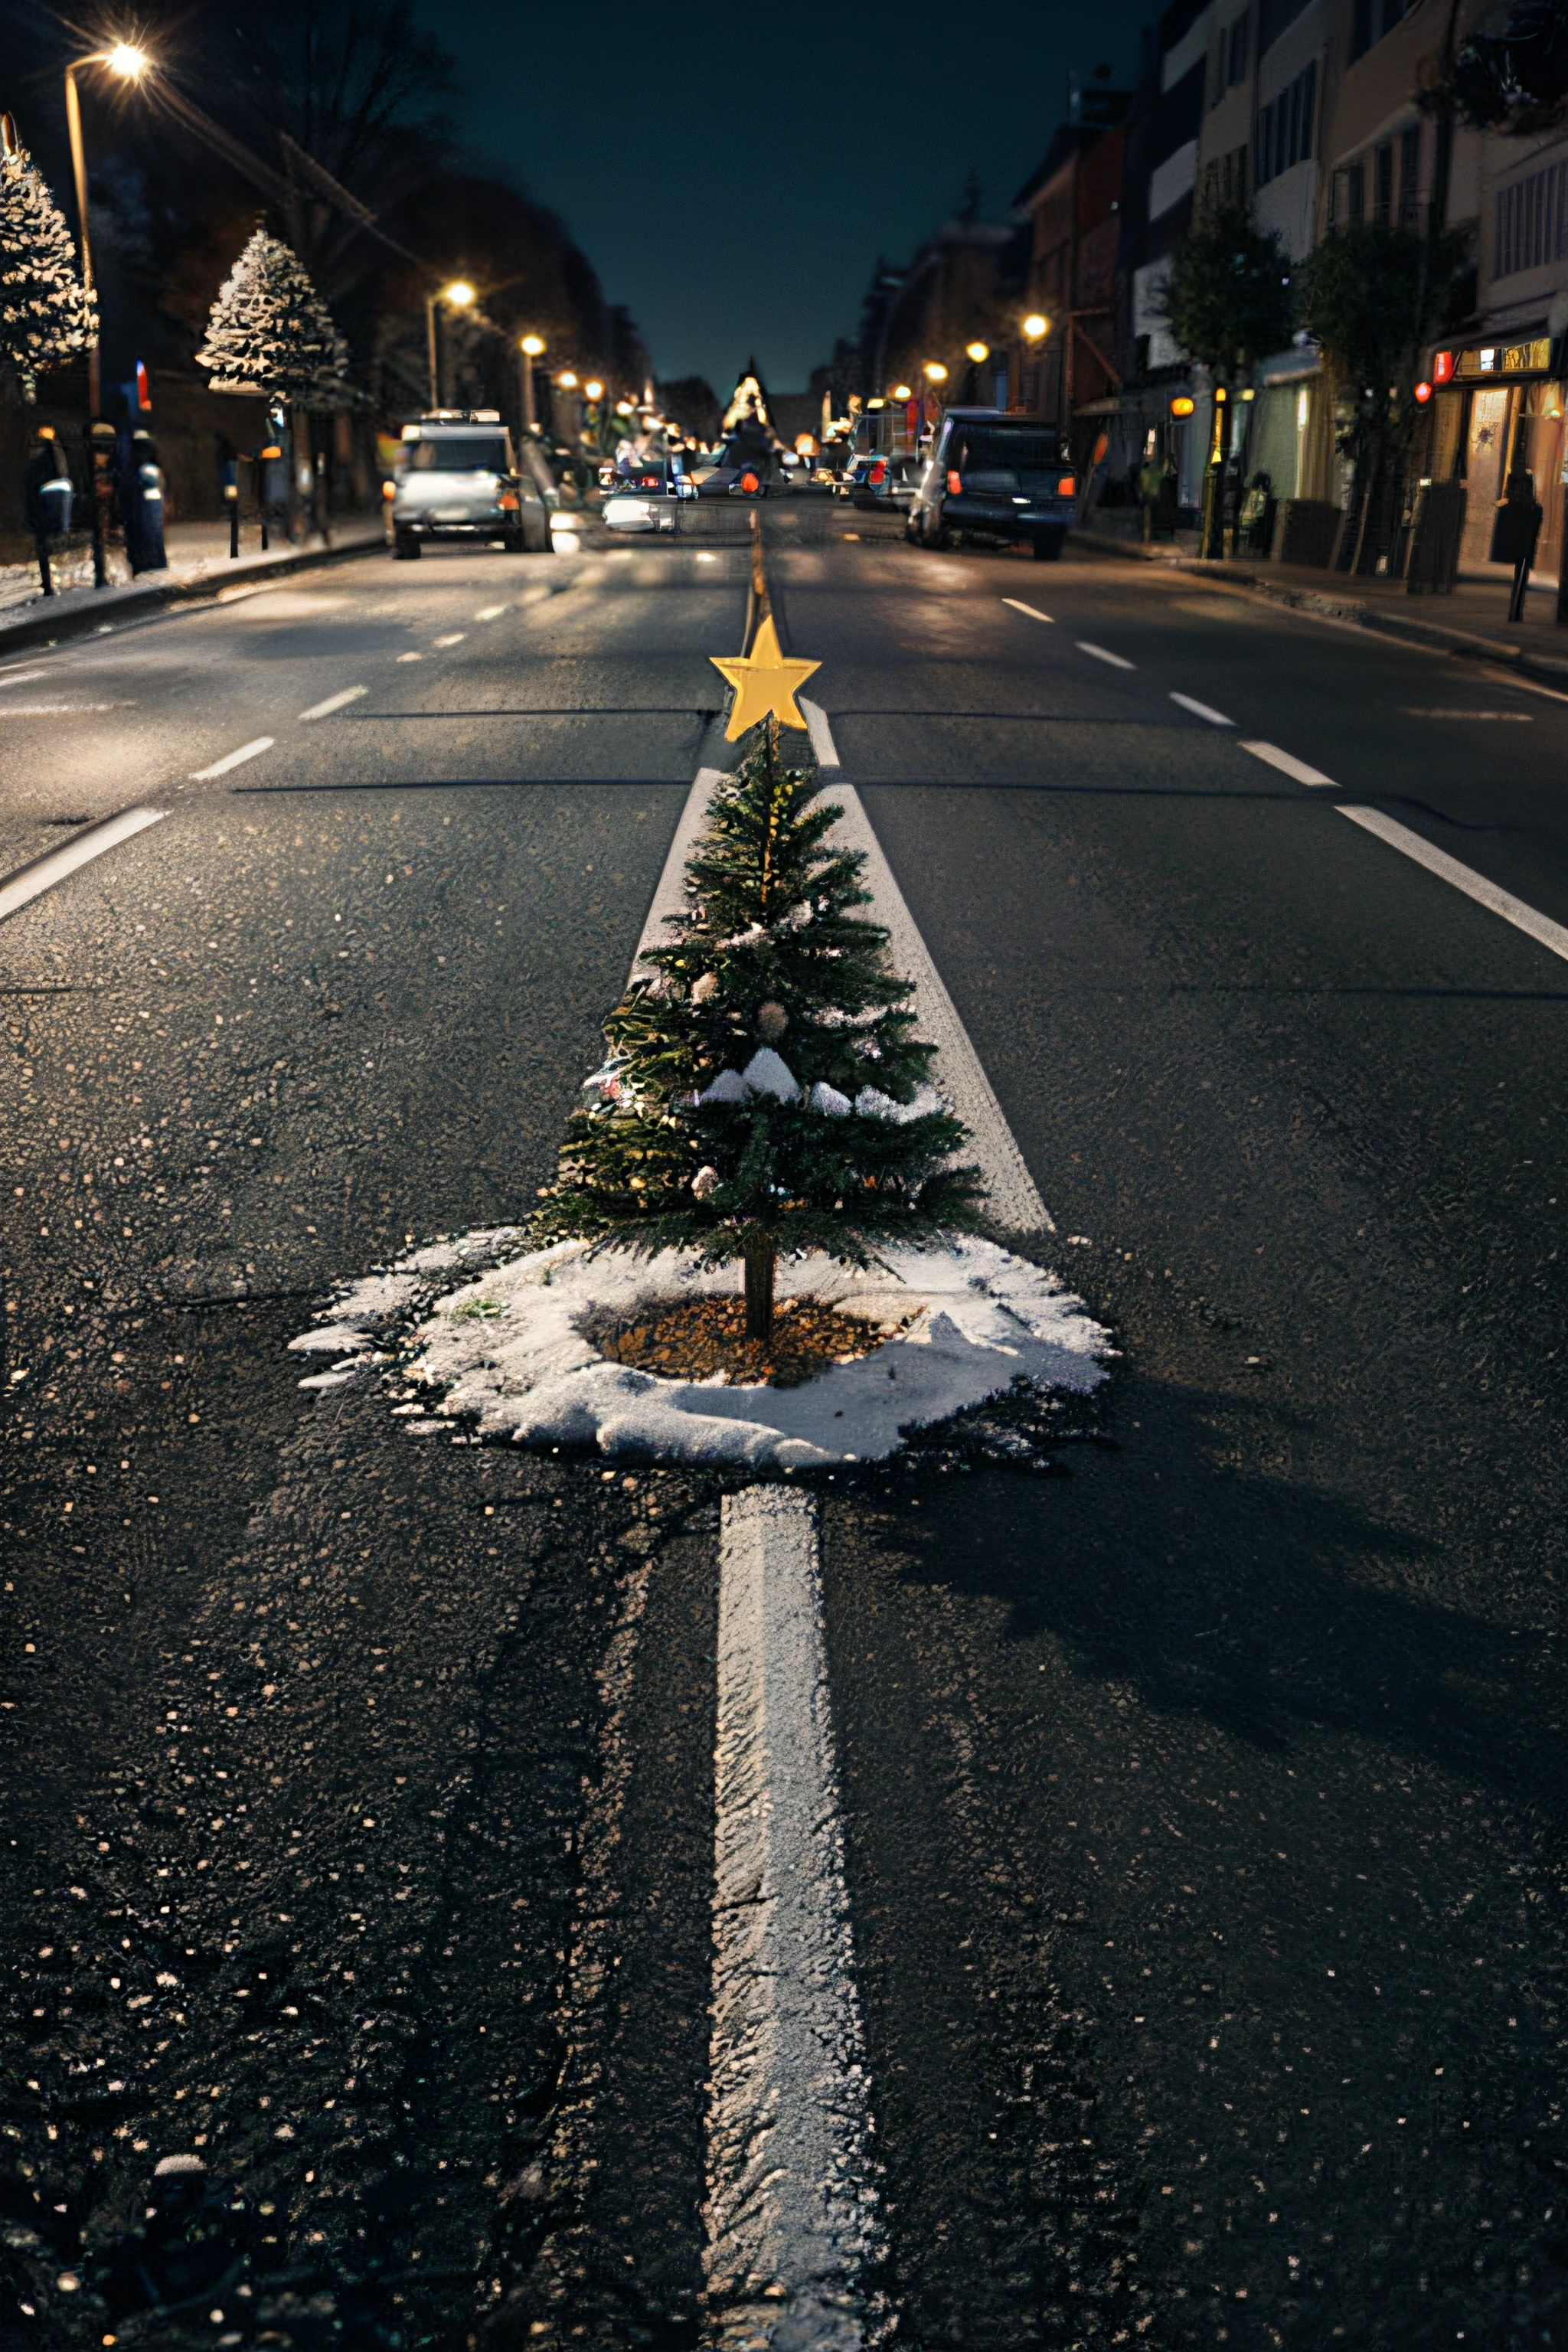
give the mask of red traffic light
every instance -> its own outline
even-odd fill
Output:
[[[1432,397],[1433,386],[1429,382],[1422,381],[1414,387],[1414,397],[1417,404],[1425,405]]]

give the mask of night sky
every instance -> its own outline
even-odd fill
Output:
[[[981,176],[983,216],[998,219],[1039,160],[1064,110],[1068,71],[1109,63],[1121,85],[1135,71],[1139,26],[1159,12],[1150,0],[1101,0],[1092,12],[1063,4],[978,8],[914,0],[876,10],[731,11],[700,21],[613,0],[576,19],[518,9],[514,0],[472,0],[458,8],[418,0],[421,16],[459,58],[461,125],[489,163],[507,166],[536,197],[558,209],[598,270],[609,297],[633,310],[665,380],[697,372],[725,393],[752,350],[774,390],[801,389],[838,333],[852,333],[875,257],[903,258],[956,206],[971,163]]]

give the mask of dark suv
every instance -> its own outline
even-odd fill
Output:
[[[927,547],[946,547],[965,541],[999,546],[1028,539],[1037,560],[1056,560],[1076,516],[1076,480],[1069,459],[1054,427],[994,409],[955,408],[945,415],[931,464],[916,493],[906,525],[906,537]]]

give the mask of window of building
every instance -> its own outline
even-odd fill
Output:
[[[1353,63],[1401,21],[1412,0],[1355,0],[1352,15],[1350,62]]]
[[[1383,142],[1375,148],[1373,160],[1374,180],[1374,219],[1379,226],[1387,226],[1392,219],[1394,191],[1394,148],[1392,142]]]
[[[1314,60],[1270,103],[1259,110],[1256,169],[1258,185],[1261,187],[1300,161],[1310,160],[1315,151],[1315,127],[1317,68]]]
[[[1420,126],[1416,125],[1405,129],[1400,136],[1399,221],[1402,226],[1412,227],[1417,225],[1419,207]]]
[[[1227,87],[1235,87],[1244,79],[1247,73],[1249,18],[1244,14],[1237,18],[1229,28],[1226,80]]]
[[[1349,166],[1346,175],[1347,217],[1352,224],[1360,224],[1365,220],[1365,165],[1360,162]]]
[[[1568,257],[1568,165],[1560,163],[1515,183],[1496,194],[1493,276],[1500,278]]]

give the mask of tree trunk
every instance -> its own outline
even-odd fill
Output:
[[[772,1339],[773,1324],[773,1291],[776,1252],[772,1238],[758,1236],[747,1242],[744,1251],[746,1338],[767,1342]]]

